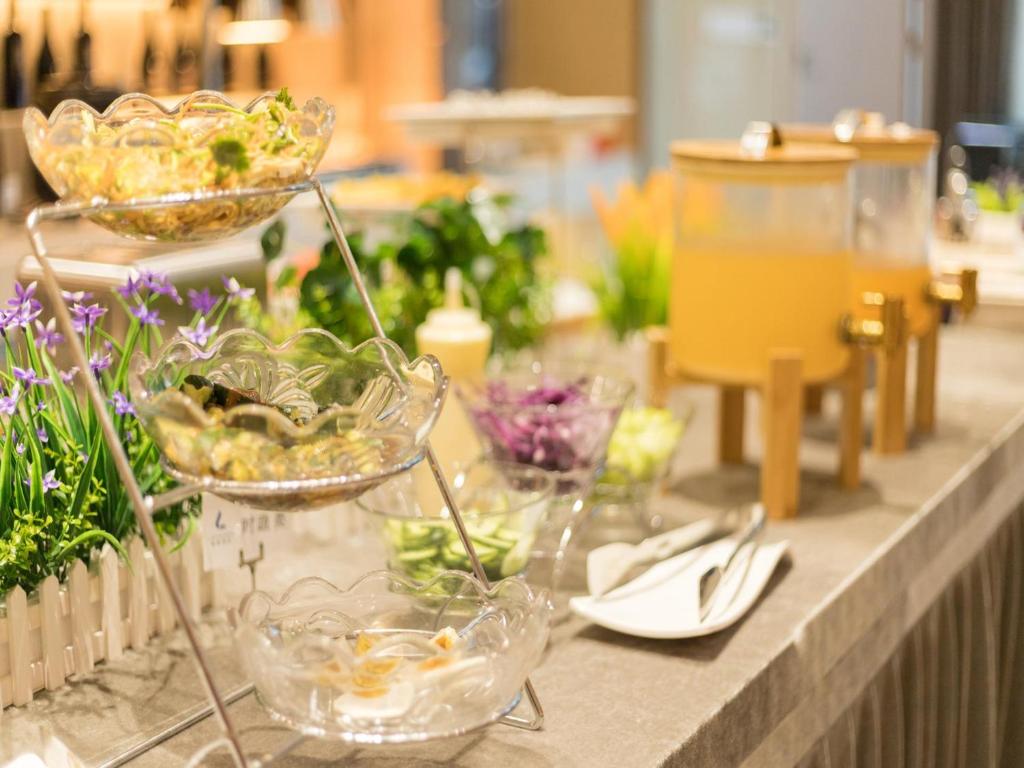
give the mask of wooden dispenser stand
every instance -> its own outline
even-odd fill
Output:
[[[770,517],[777,519],[795,517],[799,507],[799,448],[804,408],[805,382],[802,375],[802,353],[798,350],[774,349],[769,352],[768,372],[762,387],[764,447],[760,487],[761,501]],[[841,328],[842,337],[851,347],[848,368],[832,382],[842,393],[842,409],[838,449],[838,483],[844,489],[854,489],[860,486],[860,459],[862,435],[862,404],[865,381],[865,346],[878,346],[885,356],[898,358],[900,346],[906,348],[903,301],[869,293],[865,301],[879,308],[879,319],[854,320],[847,317]],[[719,396],[718,425],[718,457],[721,464],[738,464],[744,461],[745,385],[717,384]],[[660,326],[647,328],[648,352],[648,402],[663,408],[672,387],[688,383],[710,383],[691,378],[674,366],[669,355],[670,329]]]
[[[964,269],[958,272],[947,272],[924,287],[931,305],[931,316],[926,331],[917,338],[917,366],[913,424],[916,433],[927,434],[934,431],[936,407],[938,336],[944,306],[956,306],[964,318],[972,313],[977,303],[977,269]],[[904,333],[899,343],[883,345],[876,353],[876,407],[874,416],[872,446],[877,454],[896,454],[904,452],[907,446],[906,381],[909,338]],[[821,414],[823,385],[811,385],[805,388],[804,413],[810,416]],[[867,294],[866,301],[873,302],[881,300],[878,295]],[[881,321],[887,326],[893,325],[895,318]],[[895,300],[889,297],[890,313]]]
[[[917,368],[914,419],[914,427],[917,432],[927,434],[934,431],[936,406],[938,341],[942,309],[946,306],[956,306],[962,317],[968,317],[976,308],[978,299],[977,286],[978,271],[974,269],[963,269],[958,272],[947,272],[941,277],[932,281],[928,287],[928,296],[932,303],[931,318],[928,329],[917,341]]]
[[[865,304],[881,307],[882,325],[893,330],[879,346],[875,353],[876,369],[875,379],[876,397],[873,437],[874,450],[878,453],[900,453],[906,449],[905,399],[908,346],[907,322],[902,298],[887,297],[877,293],[864,294],[863,300]]]

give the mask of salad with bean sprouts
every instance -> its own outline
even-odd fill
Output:
[[[333,124],[333,110],[318,98],[298,107],[285,87],[275,94],[267,94],[245,108],[239,108],[217,93],[197,91],[169,112],[152,99],[135,93],[121,97],[101,116],[79,102],[64,102],[47,121],[38,110],[29,110],[25,120],[26,135],[34,162],[60,197],[65,200],[123,203],[184,193],[208,193],[214,199],[186,201],[160,207],[98,214],[95,220],[126,236],[175,241],[231,234],[268,217],[286,203],[290,196],[274,195],[241,199],[219,199],[215,193],[241,189],[277,189],[309,178],[325,152]]]

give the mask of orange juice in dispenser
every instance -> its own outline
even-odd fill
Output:
[[[840,148],[768,146],[758,153],[735,141],[683,141],[672,144],[676,189],[675,206],[676,226],[670,309],[669,359],[681,374],[697,379],[753,386],[764,382],[772,350],[798,350],[802,359],[802,378],[809,382],[830,380],[844,371],[850,351],[838,332],[841,319],[851,306],[851,260],[850,171],[854,153]]]

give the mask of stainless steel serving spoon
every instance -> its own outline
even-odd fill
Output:
[[[751,519],[738,538],[724,565],[715,565],[706,570],[701,576],[699,582],[699,613],[701,622],[705,621],[714,603],[714,598],[719,588],[726,576],[735,565],[738,553],[749,543],[754,542],[754,553],[758,545],[757,541],[764,527],[765,519],[765,510],[761,504],[755,504],[751,513]]]

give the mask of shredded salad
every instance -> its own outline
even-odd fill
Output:
[[[329,134],[307,109],[299,109],[284,87],[275,96],[262,99],[249,111],[224,102],[197,98],[171,115],[147,114],[124,121],[96,119],[90,111],[81,110],[74,121],[55,125],[33,155],[41,171],[62,198],[76,200],[104,199],[115,203],[178,194],[246,188],[277,188],[301,181],[310,176],[323,154]],[[275,196],[225,203],[209,202],[103,215],[98,220],[121,233],[164,240],[187,239],[197,229],[207,235],[220,231],[227,234],[273,213],[287,200]]]

